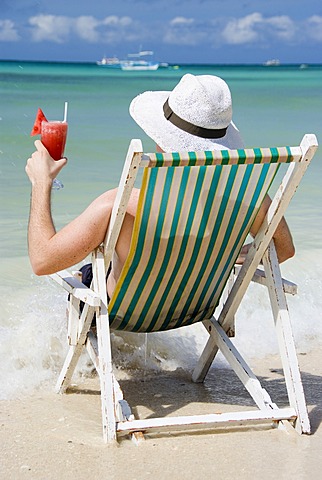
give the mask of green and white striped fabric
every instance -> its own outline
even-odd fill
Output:
[[[229,151],[177,153],[143,155],[144,170],[139,203],[129,255],[109,304],[110,322],[112,329],[140,332],[160,331],[188,325],[211,317],[218,303],[223,289],[257,212],[281,162],[288,162],[301,152],[293,151],[287,146],[280,149],[254,149]]]

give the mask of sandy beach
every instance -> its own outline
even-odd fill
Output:
[[[321,352],[318,348],[313,351],[298,355],[312,428],[311,436],[264,427],[240,428],[213,432],[175,435],[149,436],[138,446],[126,437],[117,445],[104,445],[101,434],[100,399],[97,378],[86,378],[67,395],[40,392],[15,400],[1,402],[1,456],[0,479],[68,479],[76,477],[80,480],[108,478],[113,479],[188,479],[211,478],[247,479],[251,478],[310,479],[320,478],[320,471],[322,467],[322,373]],[[155,375],[138,375],[136,379],[129,375],[119,381],[135,414],[141,418],[161,414],[168,415],[206,413],[210,407],[213,412],[252,408],[252,402],[233,373],[229,369],[215,366],[204,384],[196,385],[190,382],[186,372],[179,371]],[[281,375],[280,362],[278,356],[271,356],[253,363],[254,371],[277,402],[282,406],[286,398],[284,381]]]

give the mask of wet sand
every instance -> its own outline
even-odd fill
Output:
[[[311,352],[299,355],[299,359],[312,429],[311,436],[264,427],[240,428],[205,433],[181,434],[164,434],[160,436],[148,436],[138,447],[126,437],[117,445],[104,445],[101,435],[100,400],[97,378],[87,378],[67,395],[40,392],[20,399],[1,402],[1,454],[0,479],[39,479],[43,480],[76,478],[80,480],[111,479],[197,479],[201,478],[240,479],[258,478],[262,480],[275,478],[284,479],[311,479],[320,478],[322,466],[322,374],[321,349],[316,349]],[[197,414],[253,408],[253,404],[248,394],[230,369],[214,365],[205,383],[201,385],[191,383],[186,372],[178,371],[160,375],[146,375],[141,372],[135,380],[131,374],[121,375],[121,386],[135,414],[142,418],[156,415]],[[256,374],[278,405],[286,404],[285,386],[278,357],[272,356],[252,363]]]

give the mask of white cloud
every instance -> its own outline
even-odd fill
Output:
[[[143,35],[143,27],[137,23],[133,21],[131,17],[126,16],[120,17],[112,15],[107,17],[100,22],[100,41],[104,43],[119,43],[123,41],[138,40],[140,36],[140,31]]]
[[[31,32],[32,38],[36,43],[44,40],[59,43],[66,43],[72,34],[81,39],[90,43],[109,42],[113,43],[136,38],[135,25],[130,17],[126,16],[121,17],[113,16],[109,16],[101,20],[91,16],[85,16],[73,17],[49,15],[39,14],[28,19],[31,26]],[[140,30],[139,26],[136,26],[136,31]]]
[[[71,28],[72,23],[72,19],[68,17],[62,16],[49,15],[39,14],[41,15],[30,17],[29,19],[29,23],[32,27],[32,39],[37,42],[44,41],[44,40],[51,41],[57,43],[64,43],[68,38]]]
[[[223,40],[229,44],[242,44],[259,42],[263,43],[267,43],[276,38],[287,41],[291,41],[295,36],[295,32],[296,30],[294,22],[286,15],[281,16],[265,17],[260,13],[256,12],[242,18],[229,20],[222,32]]]
[[[194,23],[194,19],[190,18],[180,17],[174,17],[170,22],[170,26],[189,26],[193,24]]]
[[[201,44],[204,40],[206,36],[206,31],[193,19],[180,16],[172,19],[166,27],[164,36],[163,41],[168,44],[187,46],[195,46]]]
[[[239,44],[250,43],[255,41],[259,38],[259,34],[256,30],[256,26],[263,22],[263,16],[259,13],[254,13],[252,14],[240,19],[233,19],[229,21],[225,27],[222,32],[222,36],[225,42],[229,44]]]
[[[273,28],[273,34],[282,39],[288,40],[292,40],[294,37],[296,29],[293,21],[287,16],[283,15],[284,16],[278,16],[267,18],[263,23]]]
[[[75,19],[74,24],[74,28],[76,33],[80,38],[89,42],[94,43],[99,41],[99,34],[96,29],[100,22],[92,16],[80,16]]]
[[[317,41],[320,42],[322,41],[322,16],[314,15],[307,19],[307,24],[308,36]]]
[[[104,25],[112,26],[117,27],[125,27],[129,26],[132,22],[132,20],[130,17],[126,16],[121,17],[113,16],[107,16],[101,23]]]
[[[282,44],[290,44],[295,42],[304,44],[309,39],[318,42],[322,42],[322,16],[314,15],[307,19],[296,22],[286,15],[266,17],[258,11],[243,17],[226,19],[218,16],[201,20],[187,16],[175,16],[167,22],[161,20],[157,21],[144,23],[127,16],[112,15],[100,18],[91,15],[74,17],[39,14],[29,18],[29,37],[36,42],[46,41],[63,44],[72,39],[90,43],[113,44],[124,42],[133,42],[148,45],[155,40],[155,34],[156,30],[161,41],[169,45],[211,48],[227,44],[234,45],[247,45],[266,46],[278,41]],[[25,34],[23,25],[19,28],[10,20],[0,20],[0,41],[16,41],[22,38]]]
[[[1,20],[0,18],[0,41],[14,42],[19,40],[20,38],[18,34],[14,24],[11,20],[7,19]]]

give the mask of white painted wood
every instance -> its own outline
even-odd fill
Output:
[[[100,313],[97,319],[97,328],[101,390],[103,429],[104,440],[110,442],[116,440],[116,408],[118,415],[130,415],[129,411],[126,406],[127,402],[123,399],[123,395],[117,400],[117,392],[121,391],[116,388],[116,379],[113,377],[110,338],[107,304],[106,286],[105,277],[106,271],[111,261],[115,247],[123,222],[127,207],[136,178],[143,151],[141,140],[132,140],[129,147],[124,166],[108,229],[104,243],[104,253],[99,249],[96,250],[93,263],[93,273],[95,268],[94,280],[95,290],[99,291],[100,296],[103,300]]]
[[[135,420],[121,389],[112,371],[111,349],[105,274],[112,257],[139,166],[151,166],[147,155],[143,155],[141,142],[137,140],[131,142],[128,153],[104,245],[94,251],[93,262],[94,287],[90,290],[70,275],[66,270],[51,276],[68,292],[72,294],[73,301],[84,300],[85,306],[79,322],[76,345],[70,346],[66,360],[57,384],[59,391],[63,391],[69,384],[76,365],[85,343],[88,351],[99,374],[101,387],[101,397],[104,440],[110,442],[115,441],[117,431],[120,435],[131,434],[137,440],[143,438],[141,432],[151,432],[187,430],[200,430],[269,422],[274,425],[286,420],[296,423],[297,431],[309,433],[309,426],[304,397],[293,343],[289,341],[290,333],[289,319],[283,307],[285,296],[283,291],[295,292],[295,285],[284,280],[284,286],[275,265],[272,268],[272,255],[268,252],[264,259],[265,276],[257,268],[272,238],[274,232],[297,186],[317,148],[317,142],[314,135],[306,135],[301,143],[301,147],[292,149],[299,164],[290,166],[274,199],[264,222],[256,237],[218,318],[218,324],[216,320],[202,322],[210,334],[208,342],[194,373],[194,380],[199,381],[204,378],[218,350],[218,345],[260,409],[255,411],[183,417],[170,417],[155,419]],[[254,374],[235,348],[228,336],[233,327],[234,316],[251,278],[265,285],[275,293],[270,293],[281,352],[291,407],[284,409],[277,408]],[[90,329],[94,308],[97,316],[97,343]],[[279,288],[275,287],[276,281],[280,281]],[[299,160],[301,151],[304,157]]]
[[[78,337],[79,317],[80,316],[79,312],[80,302],[77,298],[72,295],[71,294],[68,303],[68,329],[67,333],[68,341],[69,345],[76,345]],[[73,277],[80,281],[82,280],[82,275],[80,271],[75,271],[77,272],[72,272]]]
[[[142,431],[148,433],[167,431],[202,430],[228,427],[232,428],[237,426],[248,425],[252,425],[277,422],[284,420],[295,421],[296,414],[293,408],[284,408],[275,410],[260,410],[239,412],[221,413],[202,415],[173,417],[155,418],[139,420],[134,420],[130,422],[119,422],[117,426],[117,432],[121,435],[132,433],[136,431]]]
[[[274,233],[286,210],[317,148],[317,143],[315,135],[305,135],[301,143],[301,149],[303,146],[303,155],[299,162],[290,164],[278,190],[273,198],[262,225],[254,239],[230,294],[230,298],[226,303],[218,319],[219,322],[226,331],[232,318],[235,314],[250,282],[272,238]]]
[[[131,411],[130,407],[128,403],[124,398],[122,390],[114,374],[113,375],[113,382],[115,403],[115,407],[116,421],[122,421],[131,420],[135,418]],[[89,331],[86,343],[86,348],[93,363],[99,376],[100,376],[99,359],[98,347],[97,338],[92,331]]]
[[[135,418],[131,411],[130,407],[128,403],[124,398],[123,393],[118,382],[113,372],[113,382],[115,405],[115,409],[116,421],[122,421],[131,420]],[[86,343],[86,348],[99,376],[101,373],[99,365],[99,356],[97,338],[92,331],[89,331]]]
[[[73,346],[72,344],[69,348],[63,367],[56,384],[56,391],[59,393],[63,393],[68,387],[70,385],[71,379],[81,354],[86,340],[87,334],[91,324],[93,318],[94,312],[94,308],[86,304],[85,304],[80,320],[80,327],[78,340],[77,345]]]
[[[121,388],[114,374],[113,377],[113,381],[115,400],[116,411],[116,415],[117,421],[130,421],[134,420],[134,416],[128,403],[124,398],[122,389]]]
[[[71,297],[68,303],[69,303],[68,310],[68,329],[67,333],[68,341],[69,345],[76,345],[77,343],[78,335],[79,313],[79,306],[80,302],[79,299],[78,299],[73,296],[71,296]]]
[[[86,343],[85,346],[89,356],[92,361],[95,368],[98,374],[100,373],[99,368],[98,347],[97,342],[97,338],[93,333],[92,331],[89,331],[87,337]]]
[[[215,318],[217,315],[217,313],[220,313],[223,307],[229,296],[234,284],[236,277],[236,273],[234,268],[233,268],[229,276],[225,287],[220,298],[218,305],[215,311],[214,316]],[[231,319],[229,331],[226,332],[229,337],[234,337],[235,335],[235,316]]]
[[[72,345],[70,345],[64,363],[59,376],[56,383],[55,391],[58,393],[64,393],[70,384],[73,373],[76,366],[77,360],[73,366],[72,362],[74,357],[76,346]]]
[[[86,343],[87,350],[96,368],[100,375],[103,425],[103,434],[104,440],[110,442],[116,440],[116,421],[114,407],[115,394],[113,378],[106,290],[105,274],[112,257],[136,177],[142,154],[142,143],[138,140],[132,140],[128,152],[110,222],[110,226],[105,241],[105,260],[101,249],[97,249],[93,257],[93,274],[95,290],[89,289],[67,271],[58,272],[50,276],[65,289],[71,296],[71,301],[75,307],[73,313],[74,315],[78,300],[84,301],[85,305],[83,313],[89,311],[93,317],[93,308],[89,309],[89,305],[96,308],[97,320],[98,346],[94,346],[93,335],[89,335],[89,339]],[[91,320],[87,321],[87,316],[82,314],[79,327],[80,331],[78,342],[70,348],[57,384],[57,389],[62,392],[68,387],[89,331]],[[119,399],[119,407],[122,415],[130,419],[129,407],[123,397]],[[73,345],[75,342],[75,329],[73,324],[70,334]]]
[[[87,287],[70,273],[66,269],[51,275],[50,276],[54,281],[64,288],[67,292],[85,303],[87,303],[92,306],[95,307],[100,305],[100,299],[99,295],[92,290]]]
[[[204,348],[193,371],[192,376],[192,381],[196,383],[202,383],[204,380],[209,370],[214,359],[218,352],[218,346],[216,342],[216,336],[211,334],[212,326],[213,325],[209,325],[209,322],[203,321],[203,324],[210,335]]]
[[[155,166],[156,157],[156,153],[147,153],[143,156],[144,166],[151,167]],[[238,151],[237,150],[230,151],[228,165],[235,165],[239,163],[240,159]],[[212,151],[212,158],[211,165],[217,165],[222,163],[222,159],[220,150]],[[162,160],[162,166],[168,167],[173,165],[173,160],[172,153],[164,153]],[[293,161],[298,161],[302,155],[302,151],[300,147],[296,146],[294,147],[290,147],[291,154],[293,158]],[[191,159],[188,152],[183,151],[179,152],[181,166],[190,164]],[[281,163],[285,163],[289,161],[289,149],[284,147],[282,152],[280,148],[280,156],[279,160]],[[195,165],[204,164],[205,156],[205,151],[196,151],[195,154],[197,158]],[[245,153],[247,158],[246,163],[252,163],[254,158],[254,153],[253,149],[245,149]],[[268,148],[261,148],[263,158],[269,161],[271,157],[271,150]]]
[[[263,258],[263,262],[265,270],[269,283],[268,288],[277,335],[279,347],[290,404],[295,410],[298,416],[296,423],[296,429],[301,433],[310,433],[310,425],[299,368],[287,304],[283,289],[278,261],[275,247],[272,241],[269,247]]]
[[[236,312],[257,269],[278,225],[282,218],[317,148],[317,141],[315,135],[305,135],[301,143],[302,157],[295,163],[290,164],[278,190],[273,198],[263,223],[254,239],[226,302],[218,318],[219,323],[227,333],[233,323]],[[206,345],[207,352],[203,352],[196,366],[193,377],[197,381],[201,381],[205,377],[218,350],[215,347],[212,352],[211,347],[216,343],[209,339]]]
[[[143,154],[141,158],[140,167],[145,168],[145,167],[149,167],[151,166],[151,162],[150,155],[152,154],[144,153]]]
[[[122,173],[117,194],[114,204],[108,229],[104,242],[105,247],[104,248],[106,270],[111,262],[115,247],[123,222],[129,200],[132,192],[139,168],[143,152],[142,144],[140,140],[134,138],[130,143]]]
[[[271,399],[268,393],[261,385],[258,379],[231,341],[217,321],[213,319],[209,322],[212,324],[214,335],[216,335],[216,342],[220,350],[253,399],[257,406],[261,409],[273,409],[275,408]]]
[[[73,277],[77,279],[81,282],[82,280],[82,272],[78,270],[74,271],[73,269],[72,273]]]
[[[197,364],[194,369],[192,376],[192,380],[196,383],[201,383],[203,382],[216,355],[218,351],[218,346],[217,346],[215,337],[210,335],[199,359]],[[267,286],[267,281],[264,275],[266,274],[257,268],[252,280]],[[287,280],[283,279],[283,283],[284,289],[287,293],[295,294],[297,291],[297,286],[291,282]],[[212,327],[209,322],[202,322],[209,334],[209,328],[211,332]],[[236,274],[238,274],[241,268],[241,265],[236,267]],[[234,317],[230,323],[230,326],[233,321]],[[230,286],[230,291],[232,288]],[[229,332],[231,329],[229,327]]]
[[[282,277],[282,281],[283,289],[286,294],[296,295],[298,292],[298,285],[293,282]],[[264,270],[260,268],[257,268],[254,275],[252,279],[252,282],[260,284],[267,287],[268,282]],[[241,268],[241,265],[237,265],[234,267],[235,275],[239,275],[238,274]]]
[[[107,296],[105,274],[105,263],[104,259],[103,248],[99,247],[94,252],[92,261],[93,269],[93,275],[94,289],[98,292],[101,299],[101,307],[96,309],[96,319],[98,346],[101,395],[102,421],[103,425],[103,435],[104,441],[110,443],[116,441],[116,420],[114,407],[115,403],[115,396],[113,384],[113,376],[111,350],[109,321]]]

